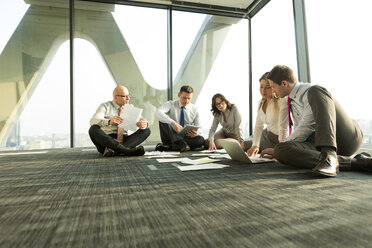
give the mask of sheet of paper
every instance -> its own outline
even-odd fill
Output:
[[[177,155],[169,154],[152,155],[147,155],[147,157],[145,153],[145,158],[151,159],[154,158],[177,158]]]
[[[177,151],[146,151],[144,155],[145,156],[155,156],[160,155],[158,156],[169,155],[178,155],[181,153]]]
[[[125,104],[127,105],[124,105],[122,110],[121,117],[123,118],[123,122],[118,126],[120,127],[127,131],[129,130],[134,131],[138,130],[137,129],[137,125],[136,124],[140,119],[143,109],[137,108],[130,104]]]
[[[229,165],[220,164],[216,163],[209,163],[205,164],[194,165],[182,166],[178,166],[176,167],[182,171],[189,171],[198,170],[215,169],[219,169],[229,167]]]
[[[199,151],[202,153],[226,153],[225,149],[218,149],[214,151],[205,150]]]
[[[195,165],[200,164],[211,163],[220,161],[221,160],[213,159],[212,159],[208,157],[204,157],[199,159],[194,160],[188,159],[188,158],[182,161],[179,161],[185,164],[190,164]]]
[[[163,158],[165,159],[160,158],[156,160],[158,161],[156,162],[163,163],[168,163],[177,162],[181,162],[186,161],[191,159],[185,158]]]
[[[209,156],[212,154],[204,153],[195,153],[197,154],[193,154],[190,156],[197,157],[202,157]]]
[[[232,158],[228,155],[230,154],[225,153],[227,154],[209,154],[209,158],[214,159],[230,159]]]

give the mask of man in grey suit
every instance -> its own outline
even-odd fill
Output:
[[[339,168],[346,170],[355,170],[364,169],[369,170],[372,166],[372,159],[368,153],[357,154],[354,158],[349,157],[358,151],[362,143],[363,135],[357,123],[349,117],[339,104],[326,89],[318,85],[313,85],[309,83],[302,83],[297,81],[292,70],[286,66],[278,65],[271,70],[268,76],[269,82],[272,87],[274,92],[281,98],[288,96],[289,118],[289,125],[293,124],[295,130],[286,138],[285,142],[279,143],[273,148],[266,149],[262,151],[261,156],[267,154],[272,156],[282,163],[294,166],[312,168],[312,173],[328,176],[336,176]]]

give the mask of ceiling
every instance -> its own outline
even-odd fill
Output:
[[[136,0],[139,2],[155,3],[173,5],[177,5],[182,4],[186,6],[189,5],[194,5],[196,4],[201,6],[204,5],[216,6],[234,8],[243,9],[247,9],[248,7],[255,0],[190,0],[182,1],[162,0]]]
[[[264,5],[271,0],[181,0],[183,1],[175,0],[82,0],[85,1],[92,1],[107,2],[131,5],[142,5],[165,6],[172,6],[173,9],[184,9],[188,11],[194,11],[207,13],[210,12],[214,12],[224,14],[230,14],[239,16],[244,17],[248,16],[251,17],[261,9]]]

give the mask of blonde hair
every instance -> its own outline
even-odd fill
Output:
[[[274,109],[275,113],[278,112],[279,108],[279,102],[278,104],[279,98],[275,93],[276,92],[272,92],[271,98],[271,102],[272,100],[274,104]],[[271,72],[265,72],[261,77],[259,80],[259,83],[261,80],[265,80],[268,81],[268,77],[270,73]],[[258,110],[256,111],[259,111],[265,103],[266,101],[266,99],[264,98],[262,98],[258,107]]]

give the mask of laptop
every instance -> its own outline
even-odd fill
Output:
[[[232,160],[250,164],[261,163],[265,163],[274,162],[277,160],[267,158],[251,157],[248,156],[241,147],[239,143],[235,140],[229,140],[221,139],[219,141],[222,146],[226,151],[228,153]]]

